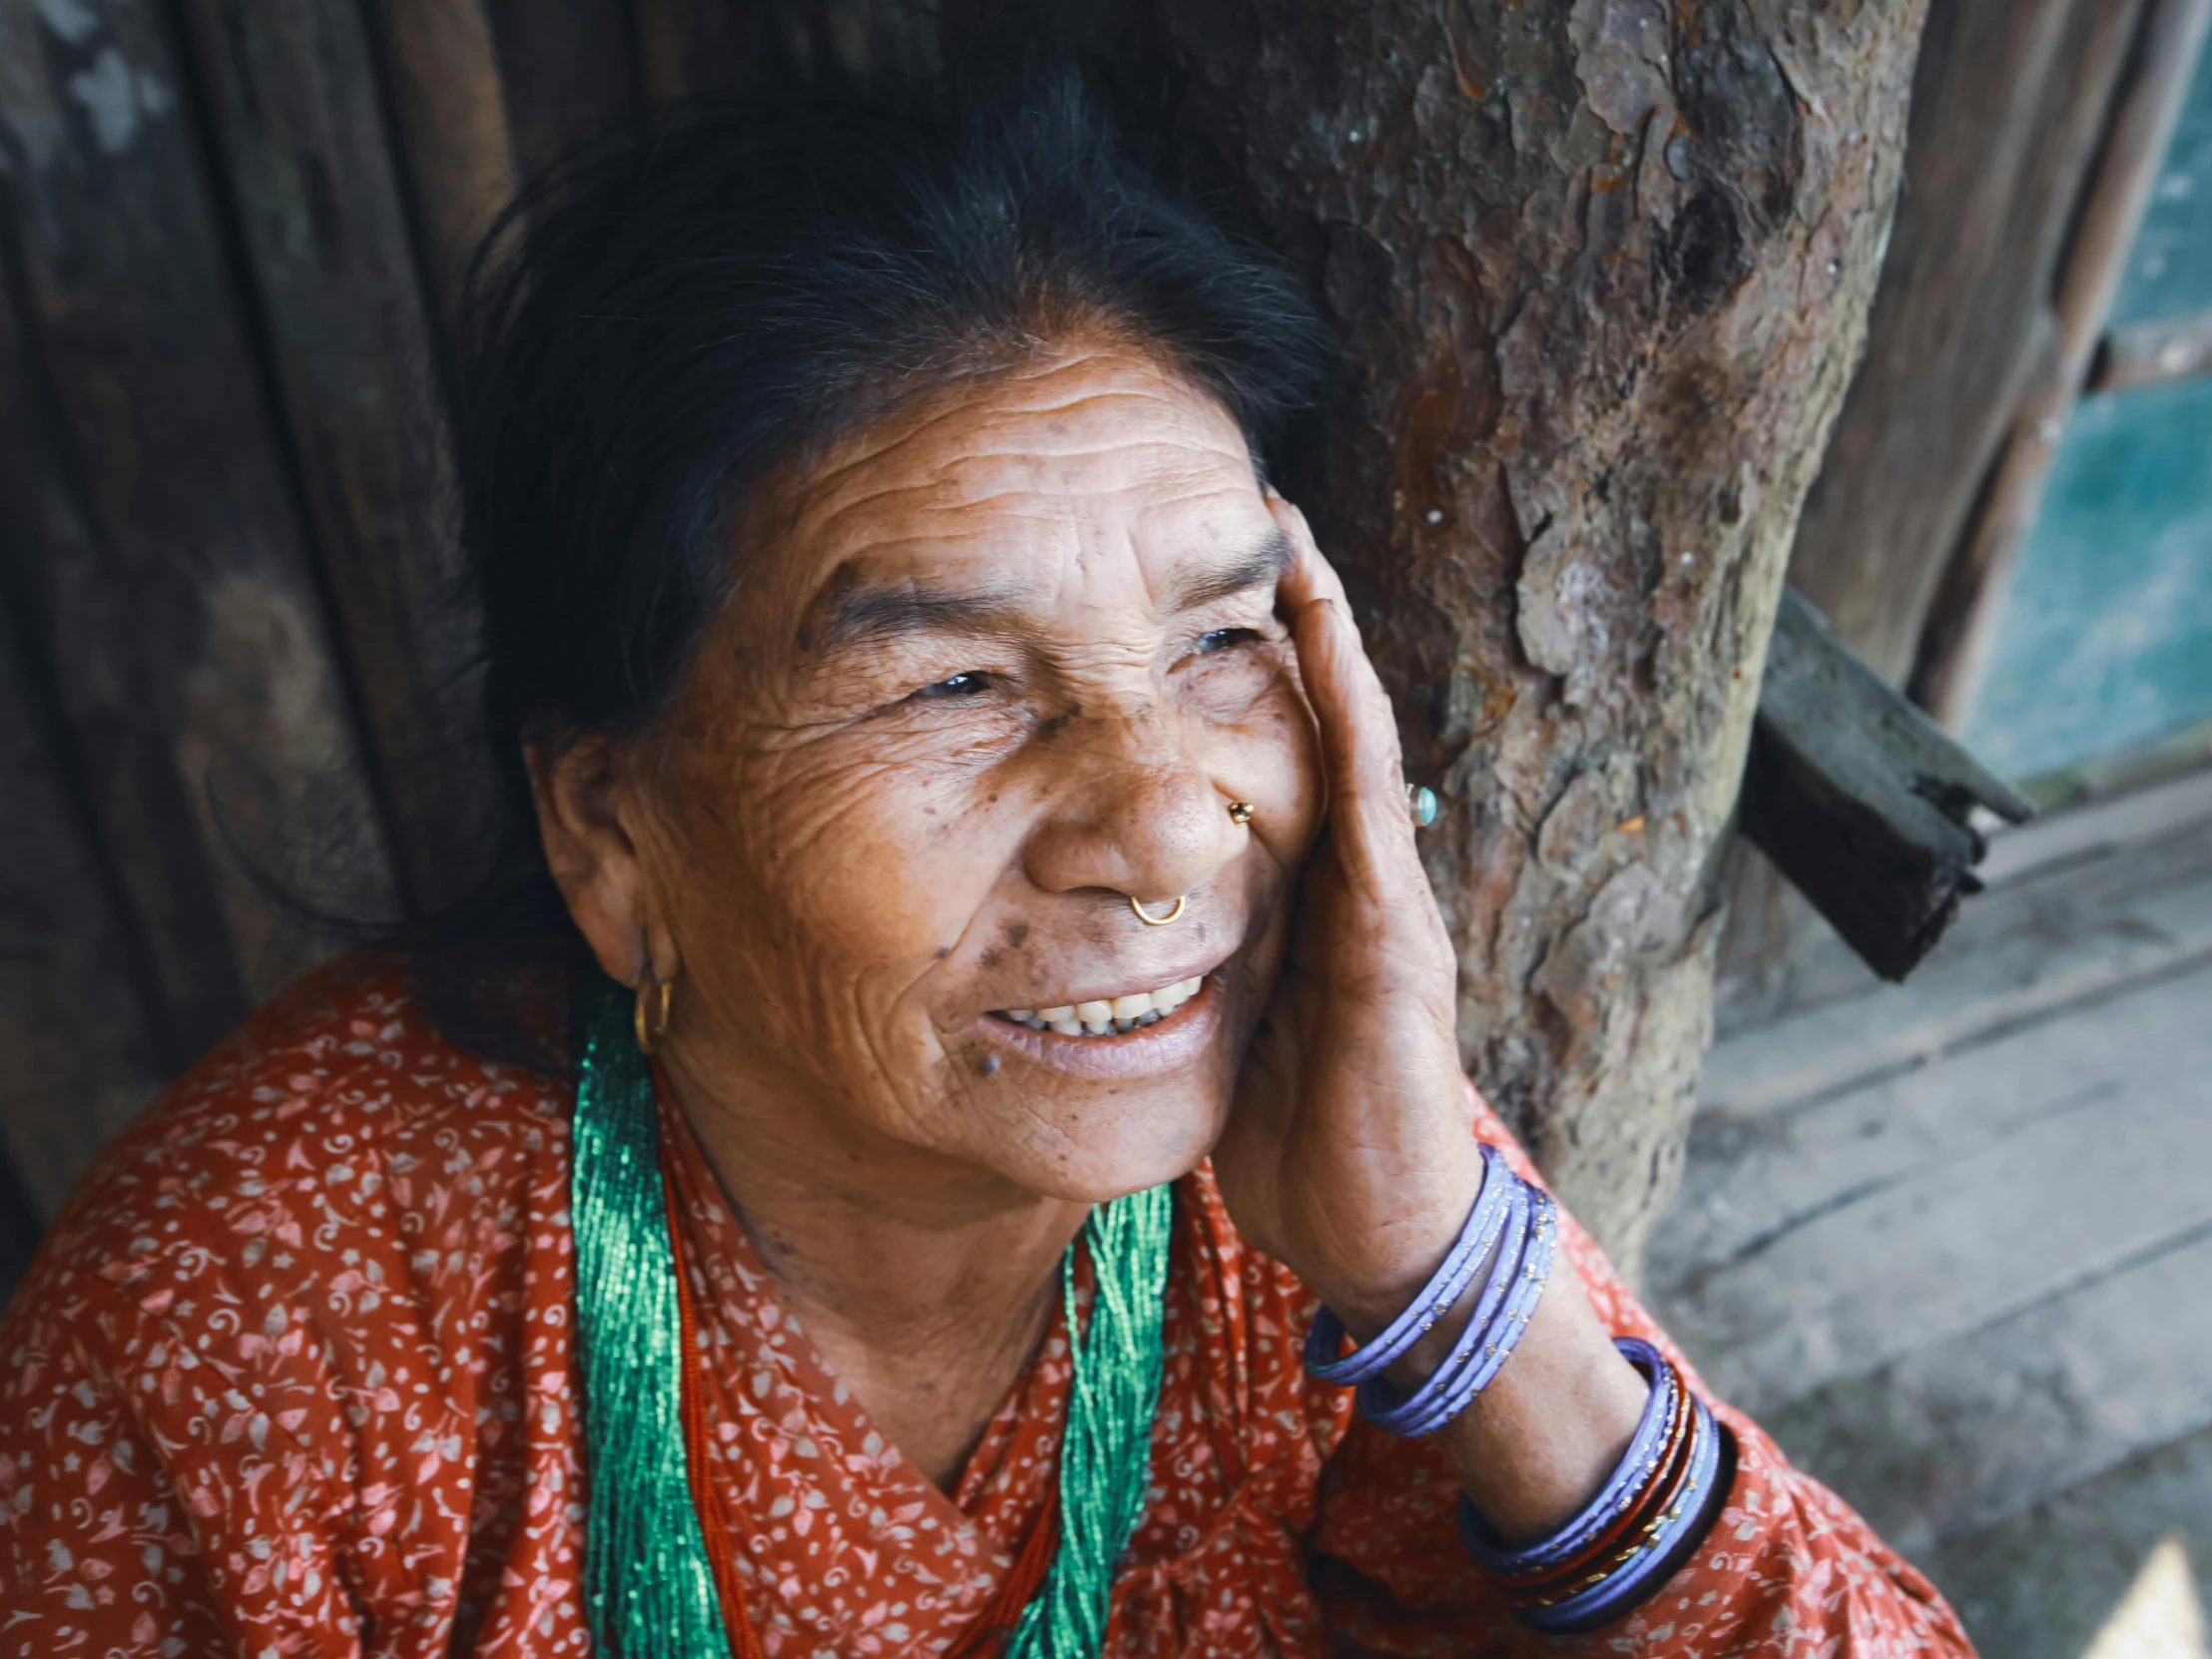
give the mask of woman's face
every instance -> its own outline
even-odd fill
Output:
[[[1093,1202],[1187,1172],[1223,1129],[1238,1058],[1282,957],[1290,887],[1323,808],[1312,728],[1274,590],[1291,554],[1233,419],[1210,396],[1133,350],[1097,343],[940,397],[847,441],[781,498],[678,703],[638,850],[644,901],[681,961],[670,1047],[709,1088],[772,1091],[777,1111],[828,1113],[846,1142],[981,1167],[1032,1191]],[[1203,986],[1155,1023],[1103,1036],[1039,1031],[1010,1017],[1171,989]],[[1173,925],[1143,925],[1127,895],[1159,912],[1187,900]]]

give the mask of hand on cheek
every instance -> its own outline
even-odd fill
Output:
[[[1222,1176],[1233,1210],[1366,1341],[1398,1315],[1438,1266],[1465,1220],[1481,1178],[1455,1042],[1455,959],[1419,860],[1389,701],[1363,650],[1336,573],[1321,556],[1295,507],[1272,503],[1301,557],[1280,592],[1294,625],[1304,686],[1315,719],[1329,792],[1327,827],[1304,882],[1304,908],[1277,1016],[1255,1048]],[[1614,1350],[1572,1270],[1553,1274],[1518,1347],[1474,1408],[1449,1421],[1439,1436],[1444,1454],[1478,1509],[1511,1535],[1538,1535],[1582,1504],[1620,1457],[1642,1409],[1642,1382]],[[1416,1384],[1436,1368],[1465,1322],[1465,1305],[1412,1348],[1391,1376],[1402,1387]]]
[[[1453,1032],[1455,963],[1422,870],[1403,799],[1394,716],[1358,638],[1340,581],[1316,548],[1301,513],[1278,497],[1269,503],[1298,557],[1279,588],[1279,608],[1293,630],[1301,683],[1312,714],[1325,791],[1324,827],[1300,884],[1300,916],[1286,968],[1242,1079],[1237,1110],[1216,1162],[1238,1223],[1358,1325],[1369,1313],[1386,1321],[1418,1287],[1454,1238],[1479,1181],[1479,1155],[1470,1133]]]

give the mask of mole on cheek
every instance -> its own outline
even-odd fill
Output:
[[[1016,949],[1022,948],[1030,932],[1030,925],[1023,923],[1008,923],[1005,928],[1005,936],[1009,945]]]
[[[995,1054],[986,1054],[977,1062],[976,1069],[980,1075],[987,1077],[994,1076],[1001,1067],[1000,1057]]]

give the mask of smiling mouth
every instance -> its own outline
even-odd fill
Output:
[[[1131,992],[1108,1000],[1092,1000],[1039,1009],[994,1010],[992,1016],[1040,1031],[1049,1031],[1068,1036],[1109,1037],[1153,1025],[1174,1012],[1201,990],[1205,976],[1195,975],[1155,990]]]

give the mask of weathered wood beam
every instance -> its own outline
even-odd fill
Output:
[[[86,526],[58,475],[52,404],[8,284],[0,284],[0,1303],[9,1294],[9,1259],[19,1267],[100,1146],[192,1052],[189,1046],[237,995],[235,984],[211,986],[205,999],[178,1005],[177,971],[220,958],[221,927],[202,893],[146,916],[138,908],[146,883],[124,881],[102,809],[115,798],[80,748],[72,716],[87,706],[81,684],[67,692],[49,624],[57,588],[93,561]],[[178,939],[149,933],[188,914],[210,925],[218,950],[182,960]],[[127,780],[162,784],[161,799],[176,805],[172,774],[133,746]],[[199,849],[190,835],[176,852],[180,869],[197,864]]]
[[[639,85],[632,23],[625,0],[483,0],[496,54],[517,176],[527,184],[578,143],[630,120],[636,114]]]
[[[1941,936],[1963,897],[1980,889],[1972,870],[1986,845],[1968,820],[1977,805],[2015,824],[2032,815],[2032,804],[1973,760],[1952,738],[1863,663],[1814,607],[1794,590],[1785,590],[1770,647],[1740,802],[1741,828],[1879,975],[1902,980]]]
[[[2088,186],[2053,305],[2055,328],[2049,371],[2024,397],[1968,531],[1950,561],[1927,620],[1910,684],[1914,700],[1951,730],[1962,724],[1986,669],[2010,577],[2034,520],[2056,451],[2083,385],[2189,87],[2212,14],[2212,0],[2149,0],[2127,79],[2116,97],[2100,160]]]
[[[1931,604],[2025,390],[2043,372],[2051,350],[2049,304],[2076,212],[2143,9],[2143,0],[1933,0],[1914,83],[1906,178],[1864,355],[1797,530],[1788,577],[1883,678],[1902,685],[1910,672]],[[1768,861],[1747,849],[1735,859],[1720,954],[1717,1018],[1723,1026],[1757,1022],[1797,994],[1798,969],[1828,930]]]
[[[464,583],[454,542],[446,431],[431,320],[361,12],[353,0],[296,0],[276,8],[252,0],[180,0],[208,104],[293,466],[367,729],[365,746],[388,821],[402,896],[414,910],[453,900],[474,872],[491,774],[470,734],[473,628],[455,610]]]
[[[1901,684],[1910,670],[1927,611],[2022,395],[2048,361],[2051,328],[2048,310],[2074,217],[2142,11],[2142,0],[1935,0],[1916,77],[1904,188],[1867,346],[1796,535],[1789,577],[1884,678]]]
[[[397,135],[413,215],[418,225],[422,260],[441,330],[448,338],[458,305],[461,282],[474,247],[515,194],[517,170],[499,61],[490,23],[479,0],[361,0],[362,13],[378,62]]]
[[[733,7],[711,0],[631,0],[630,9],[638,80],[642,96],[651,104],[663,103],[728,86],[738,78],[739,64],[735,38],[741,25]]]
[[[2098,392],[2171,383],[2212,375],[2212,311],[2121,326],[2108,332],[2100,342],[2090,372],[2087,391]]]
[[[0,1255],[36,1240],[106,1140],[141,1108],[181,1060],[156,1020],[160,999],[105,864],[103,839],[86,813],[81,790],[33,643],[19,627],[0,627],[0,777],[4,777],[8,809],[0,817],[0,1210],[19,1203],[29,1214],[0,1217]],[[9,1289],[0,1265],[0,1302]]]
[[[341,790],[359,772],[349,689],[332,653],[325,611],[282,456],[273,438],[259,343],[237,290],[235,254],[206,172],[198,93],[181,72],[165,9],[149,0],[115,0],[98,8],[0,8],[0,142],[13,164],[0,190],[11,301],[17,312],[40,452],[29,499],[11,505],[21,526],[18,597],[53,666],[56,696],[122,892],[145,944],[176,1053],[188,1059],[224,1033],[244,1011],[325,953],[325,942],[250,878],[232,846],[275,855],[307,822],[355,836],[365,865],[381,857],[374,805]]]

